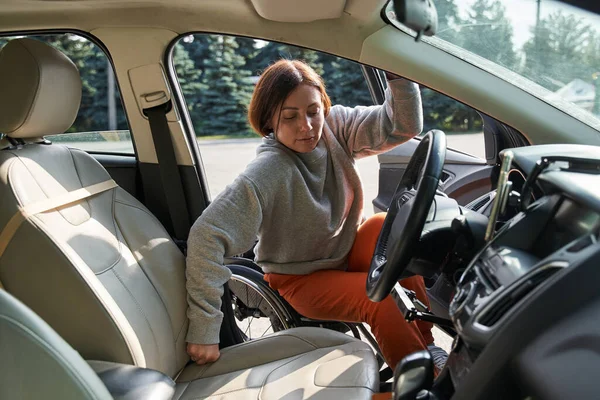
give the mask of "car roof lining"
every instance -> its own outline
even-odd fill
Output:
[[[335,19],[341,17],[346,4],[346,0],[330,0],[326,1],[318,0],[304,0],[300,2],[296,0],[250,0],[257,13],[262,17],[271,21],[286,22],[309,22],[324,19]]]

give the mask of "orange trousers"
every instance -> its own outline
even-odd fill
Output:
[[[371,217],[358,228],[356,239],[349,255],[347,271],[335,270],[322,270],[306,275],[290,275],[267,273],[264,278],[296,311],[308,318],[349,322],[365,322],[370,326],[388,365],[393,368],[407,355],[416,351],[426,349],[428,344],[433,343],[432,324],[420,321],[406,322],[394,300],[389,296],[377,303],[370,300],[366,293],[366,280],[379,233],[385,218],[386,213],[379,213]],[[400,281],[402,286],[415,292],[419,299],[429,306],[423,278],[418,275]]]

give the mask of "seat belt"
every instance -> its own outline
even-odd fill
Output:
[[[23,222],[34,215],[75,203],[100,193],[114,188],[118,186],[114,180],[110,179],[109,180],[85,187],[53,197],[48,198],[28,205],[20,208],[11,218],[0,233],[0,258],[8,246],[11,240]]]
[[[167,114],[171,108],[171,102],[170,100],[165,103],[149,108],[143,109],[144,113],[148,118],[158,162],[163,192],[166,199],[169,214],[172,224],[175,242],[184,252],[185,240],[187,238],[190,228],[189,214],[178,165],[176,159],[175,152],[167,119]]]

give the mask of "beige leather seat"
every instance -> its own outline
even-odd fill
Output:
[[[285,331],[268,337],[224,349],[218,362],[202,367],[191,364],[185,350],[187,325],[184,258],[156,218],[140,203],[121,188],[110,186],[110,177],[104,168],[85,152],[59,145],[39,144],[42,135],[62,133],[71,125],[77,113],[81,96],[81,83],[77,69],[67,57],[44,43],[28,39],[17,39],[7,44],[0,53],[0,131],[12,139],[23,139],[27,144],[0,150],[0,252],[6,247],[0,258],[0,280],[7,290],[39,315],[86,360],[101,360],[152,368],[177,380],[175,399],[202,398],[309,398],[369,398],[378,387],[378,370],[374,355],[367,345],[348,336],[327,330],[302,328]],[[108,181],[109,186],[77,202],[43,211],[45,202],[64,204],[64,195]],[[29,214],[15,229],[16,212]],[[45,372],[36,368],[35,380]]]

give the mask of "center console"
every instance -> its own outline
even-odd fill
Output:
[[[471,365],[490,340],[501,322],[517,308],[521,300],[540,285],[562,270],[567,268],[581,257],[581,250],[596,243],[600,213],[582,206],[559,192],[539,199],[504,225],[493,239],[489,241],[469,265],[458,282],[449,312],[458,334],[460,345],[456,346],[448,364],[453,382],[456,386],[469,371]]]
[[[448,309],[450,324],[456,333],[446,365],[432,385],[426,372],[432,369],[426,353],[419,355],[397,374],[397,386],[406,381],[419,390],[418,394],[398,392],[396,398],[463,399],[550,398],[595,398],[598,392],[595,383],[600,335],[597,322],[600,317],[600,190],[600,153],[590,158],[560,156],[545,148],[514,150],[515,166],[527,177],[519,193],[511,191],[512,183],[507,179],[511,168],[512,150],[505,153],[485,235],[481,233],[483,224],[475,221],[471,207],[453,220],[452,228],[457,240],[441,272],[453,278],[454,290]],[[431,315],[415,306],[409,293],[399,293],[399,305],[407,318],[426,320],[440,324],[446,321],[434,321]],[[550,152],[540,158],[538,152]],[[497,221],[500,215],[506,220]]]

